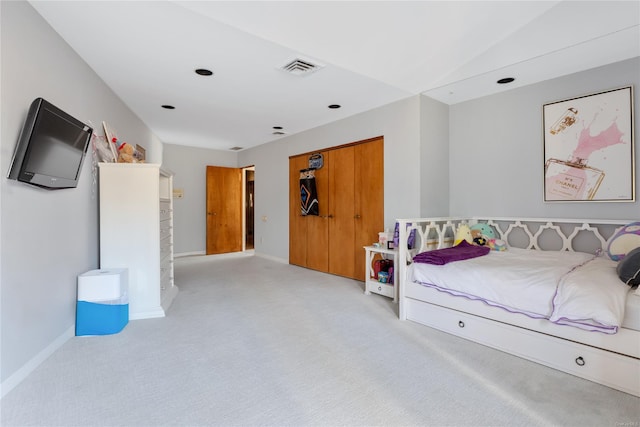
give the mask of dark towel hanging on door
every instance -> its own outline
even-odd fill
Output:
[[[304,169],[300,171],[300,183],[301,205],[301,213],[303,216],[310,215],[319,215],[318,197],[317,194],[315,176],[315,169]]]

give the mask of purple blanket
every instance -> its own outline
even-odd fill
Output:
[[[469,259],[481,256],[486,255],[490,252],[490,248],[485,246],[479,246],[473,245],[464,240],[457,245],[453,247],[429,251],[423,252],[418,254],[413,258],[413,262],[437,265],[443,265],[451,262]]]

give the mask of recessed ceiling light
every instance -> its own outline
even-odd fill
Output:
[[[197,69],[196,68],[195,73],[202,76],[209,76],[213,75],[213,72],[211,70],[205,69]]]
[[[341,108],[341,105],[336,104],[332,104],[328,106],[328,108],[333,109],[337,109]]]
[[[162,105],[162,108],[171,110],[175,109],[175,106],[169,105]]]
[[[497,80],[498,85],[499,84],[507,84],[512,82],[516,79],[512,77],[507,77]]]

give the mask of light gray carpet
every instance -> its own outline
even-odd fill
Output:
[[[121,333],[105,337],[74,337],[1,401],[1,426],[329,426],[345,425],[418,426],[424,425],[499,426],[538,425],[639,427],[640,399],[416,324],[397,321],[397,305],[386,297],[363,294],[363,283],[271,261],[260,257],[218,258],[205,256],[176,259],[176,282],[181,289],[166,318],[132,321]]]

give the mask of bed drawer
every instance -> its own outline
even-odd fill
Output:
[[[524,358],[640,397],[640,360],[555,337],[522,328],[415,300],[407,299],[407,315],[408,319]]]

